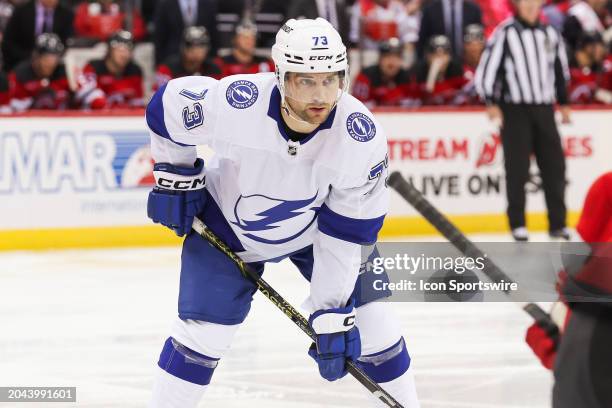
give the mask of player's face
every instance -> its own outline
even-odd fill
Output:
[[[118,66],[123,68],[127,65],[131,58],[132,54],[130,47],[123,45],[117,45],[112,47],[110,51],[110,57],[114,64]]]
[[[485,45],[483,41],[468,41],[464,43],[464,53],[467,56],[473,57],[474,59],[478,60],[482,53]]]
[[[379,61],[379,65],[383,75],[386,77],[395,77],[401,69],[402,64],[402,60],[400,55],[393,53],[389,53],[381,56]]]
[[[202,63],[205,59],[207,55],[208,51],[207,47],[199,46],[193,46],[191,47],[185,48],[184,53],[184,57],[187,63],[191,65],[198,65]]]
[[[302,120],[314,124],[319,124],[324,122],[327,118],[337,100],[342,88],[342,82],[338,73],[318,73],[314,74],[306,73],[289,73],[286,78],[285,85],[285,94],[287,102],[295,113]]]
[[[50,77],[53,73],[59,63],[59,56],[55,54],[43,54],[38,57],[38,63],[39,75],[44,78]]]
[[[538,21],[541,8],[543,4],[543,0],[516,0],[515,2],[517,10],[518,15],[523,19],[528,22],[533,24]]]
[[[255,51],[256,43],[256,36],[251,33],[243,33],[235,35],[235,44],[236,48],[248,53],[252,53]]]

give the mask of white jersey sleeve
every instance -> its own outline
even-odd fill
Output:
[[[336,186],[332,185],[329,194],[318,215],[318,230],[314,238],[313,247],[314,263],[311,281],[310,306],[315,310],[326,309],[345,306],[354,289],[362,260],[362,246],[376,243],[378,233],[382,226],[384,218],[388,210],[389,200],[386,182],[388,172],[387,143],[380,127],[379,133],[374,140],[367,143],[369,157],[357,164],[354,175]],[[360,155],[356,155],[358,162]]]
[[[156,162],[166,162],[178,165],[192,166],[196,158],[196,145],[208,145],[212,147],[214,143],[215,128],[219,114],[216,101],[218,85],[218,81],[210,77],[198,76],[191,76],[172,80],[158,89],[147,106],[146,113],[146,121],[150,130],[152,156]]]

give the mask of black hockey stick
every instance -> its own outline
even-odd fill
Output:
[[[192,227],[196,232],[216,248],[222,252],[234,262],[244,276],[250,279],[256,284],[259,291],[265,296],[279,309],[287,316],[305,333],[310,337],[312,341],[316,341],[316,334],[309,325],[308,321],[287,301],[256,272],[236,254],[199,219],[195,217]],[[403,408],[403,406],[398,402],[377,383],[370,378],[367,374],[352,361],[347,360],[347,368],[348,372],[370,391],[372,394],[389,407]]]
[[[484,259],[483,273],[494,282],[514,282],[503,271],[457,228],[426,199],[414,186],[406,181],[399,172],[395,171],[388,177],[388,184],[407,201],[454,246],[463,254],[469,257]],[[536,321],[557,344],[559,336],[559,329],[548,314],[536,304],[522,301],[516,291],[504,290],[506,294]]]

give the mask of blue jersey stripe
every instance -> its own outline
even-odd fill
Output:
[[[333,211],[324,204],[321,208],[318,217],[318,226],[320,231],[328,235],[339,239],[357,244],[366,245],[375,243],[377,239],[377,235],[382,226],[385,215],[376,218],[368,219],[357,219],[344,216]]]

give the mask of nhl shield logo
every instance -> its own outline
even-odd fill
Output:
[[[360,142],[366,142],[372,139],[376,134],[376,129],[373,121],[369,117],[364,114],[360,112],[353,112],[347,119],[347,129],[350,136],[354,139]]]
[[[226,99],[231,106],[237,109],[244,109],[253,105],[256,101],[258,97],[258,90],[255,84],[249,81],[243,80],[238,80],[229,85],[226,92]]]

